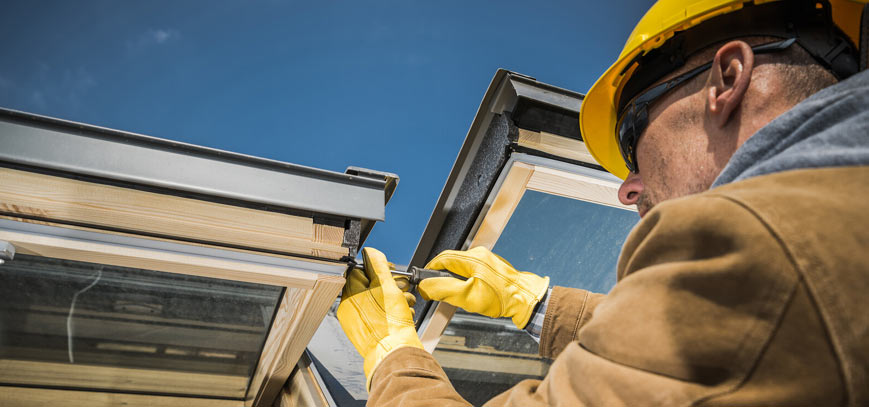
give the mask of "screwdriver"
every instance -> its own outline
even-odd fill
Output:
[[[467,278],[447,271],[427,269],[414,266],[404,267],[391,264],[390,263],[392,275],[406,276],[411,286],[417,286],[422,280],[435,277],[451,277],[463,280],[467,280]]]
[[[414,291],[420,282],[426,279],[436,277],[448,277],[457,278],[463,280],[467,280],[467,277],[462,276],[448,272],[449,271],[427,269],[415,266],[404,266],[396,265],[390,262],[389,264],[390,272],[395,276],[405,277],[410,287],[407,291]],[[399,288],[404,289],[401,279],[395,281],[399,284]],[[363,263],[357,260],[356,265],[358,267],[364,267]]]

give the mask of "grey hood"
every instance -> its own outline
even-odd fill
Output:
[[[806,99],[762,128],[746,141],[736,152],[712,185],[714,187],[757,176],[798,169],[846,166],[869,165],[869,71],[863,71]]]

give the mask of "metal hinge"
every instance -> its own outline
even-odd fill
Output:
[[[15,253],[15,247],[9,242],[0,240],[0,266],[7,261],[13,260]]]

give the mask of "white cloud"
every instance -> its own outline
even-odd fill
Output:
[[[126,45],[129,52],[136,52],[152,46],[158,46],[177,40],[180,36],[180,32],[177,30],[169,28],[150,28],[140,34],[134,39],[127,41]]]
[[[155,30],[153,29],[148,31],[148,34],[157,44],[161,44],[177,36],[177,31],[173,30],[165,29],[157,29]]]

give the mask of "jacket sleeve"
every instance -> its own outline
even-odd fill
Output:
[[[446,407],[471,406],[455,390],[443,370],[433,356],[424,350],[412,347],[403,347],[392,352],[384,358],[376,369],[372,378],[368,403],[368,407],[380,406]]]
[[[591,318],[597,305],[607,297],[603,294],[593,293],[589,291],[580,289],[555,286],[550,294],[540,338],[539,355],[553,360],[570,343],[576,340],[579,331]]]
[[[548,405],[599,406],[692,405],[730,393],[744,383],[771,340],[786,308],[800,282],[787,252],[767,225],[739,203],[707,194],[661,203],[645,217],[626,240],[618,265],[619,282],[606,297],[565,289],[556,294],[565,305],[566,317],[547,310],[550,326],[540,341],[549,354],[559,354],[543,381],[526,380],[486,404],[490,406],[539,406]],[[389,356],[375,372],[369,405],[440,406],[465,405],[432,357],[419,350],[400,350]],[[585,302],[588,312],[581,310]]]
[[[627,239],[618,264],[619,282],[594,309],[590,317],[554,362],[543,381],[525,381],[489,402],[490,406],[533,406],[537,405],[616,406],[697,405],[733,392],[745,384],[777,330],[785,310],[799,287],[799,278],[786,251],[772,230],[748,209],[730,199],[707,194],[661,203],[643,219]]]

